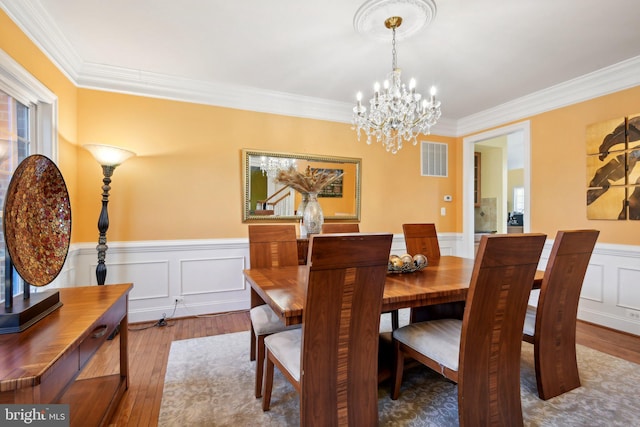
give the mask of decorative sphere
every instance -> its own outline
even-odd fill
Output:
[[[402,267],[403,263],[403,262],[402,258],[396,255],[391,255],[389,258],[389,264],[393,266],[394,267]]]
[[[411,265],[413,262],[414,261],[412,256],[409,254],[405,254],[400,257],[404,265]]]
[[[421,254],[417,254],[413,256],[413,261],[416,267],[419,268],[423,268],[427,266],[427,259],[425,255]]]

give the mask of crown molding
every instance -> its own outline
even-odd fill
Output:
[[[0,6],[12,20],[27,36],[57,67],[65,76],[75,83],[78,77],[78,70],[82,68],[83,61],[50,16],[38,1],[24,0],[18,1],[0,0]]]
[[[640,55],[579,77],[516,99],[458,120],[457,125],[457,136],[462,136],[549,111],[640,85]]]
[[[89,63],[85,63],[75,84],[80,87],[190,102],[275,114],[340,122],[351,123],[352,104],[296,95],[245,86],[202,81],[131,69]]]
[[[344,123],[351,123],[353,104],[266,90],[252,87],[202,81],[142,71],[89,63],[85,63],[75,84],[80,87],[183,101],[274,114]],[[432,129],[436,135],[456,136],[456,121],[441,119]]]
[[[199,81],[155,73],[84,62],[38,1],[30,0],[12,1],[0,0],[0,6],[21,29],[76,86],[86,88],[211,105],[244,110],[345,123],[351,123],[352,104],[290,94],[244,86]],[[432,129],[434,134],[445,136],[463,136],[572,104],[640,85],[640,55],[591,73],[456,120],[442,118]]]
[[[351,123],[352,104],[279,92],[244,86],[207,82],[109,66],[85,63],[75,84],[82,87],[198,103],[252,111],[345,123]],[[442,118],[432,129],[433,134],[445,136],[463,136],[524,118],[640,85],[640,55],[596,71],[457,120]]]
[[[448,119],[442,116],[435,125],[431,129],[431,134],[443,136],[448,136],[453,137],[458,136],[457,131],[457,120]]]

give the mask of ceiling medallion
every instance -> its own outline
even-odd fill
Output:
[[[389,41],[389,33],[387,28],[383,24],[387,18],[394,16],[402,17],[403,21],[402,28],[397,28],[396,35],[397,40],[402,40],[416,33],[428,25],[435,16],[437,10],[436,5],[434,0],[369,0],[362,5],[357,11],[354,17],[353,26],[357,33],[367,36],[371,36],[379,40],[385,41]]]

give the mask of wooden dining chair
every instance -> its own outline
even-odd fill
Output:
[[[421,254],[426,255],[428,263],[434,263],[440,260],[441,254],[435,223],[414,223],[412,224],[403,224],[403,231],[407,253],[412,255]],[[422,307],[416,307],[411,309],[409,318],[411,323],[428,320],[433,320],[439,318],[449,318],[453,317],[461,319],[464,311],[464,302],[456,302],[446,303]]]
[[[403,224],[403,231],[406,248],[408,253],[412,255],[421,254],[426,256],[428,262],[438,260],[440,259],[441,255],[435,224],[431,223],[419,223],[415,224]]]
[[[272,268],[298,265],[297,240],[295,225],[248,225],[249,240],[250,264],[251,268]],[[267,335],[288,329],[275,313],[267,304],[260,304],[250,309],[251,334],[250,360],[256,360],[255,397],[261,397],[263,372],[265,354],[264,339]]]
[[[528,301],[538,263],[546,238],[545,234],[485,235],[481,239],[470,282],[463,319],[441,319],[410,324],[393,331],[395,367],[392,372],[392,399],[398,399],[401,386],[405,354],[458,384],[458,413],[461,426],[501,425],[506,426],[522,426],[523,422],[520,396],[520,373],[521,333]]]
[[[339,233],[359,233],[359,224],[355,223],[323,223],[322,234]],[[383,315],[389,314],[391,322],[392,329],[396,329],[399,324],[399,314],[398,310],[394,310],[387,312],[383,313]],[[387,334],[388,336],[387,340],[390,342],[390,334]]]
[[[322,234],[335,233],[359,233],[359,224],[355,223],[324,223],[322,227]]]
[[[378,426],[378,387],[377,364],[379,322],[392,234],[342,234],[337,235],[313,235],[310,242],[307,290],[301,330],[286,331],[268,336],[265,340],[267,359],[266,363],[263,396],[263,409],[269,411],[275,365],[300,394],[301,426]]]
[[[538,300],[537,307],[528,307],[524,328],[523,339],[534,345],[534,357],[538,394],[541,399],[546,400],[581,386],[576,357],[576,322],[580,295],[590,258],[599,234],[599,230],[574,230],[572,231],[559,231],[556,236],[545,271]]]

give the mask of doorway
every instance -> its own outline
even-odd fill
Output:
[[[463,138],[463,238],[461,255],[465,257],[474,257],[475,253],[474,244],[476,210],[474,200],[474,154],[476,150],[476,144],[491,145],[487,142],[501,137],[507,140],[518,141],[522,148],[522,176],[524,191],[524,204],[523,231],[528,232],[530,228],[530,121],[526,121]],[[497,220],[501,223],[495,229],[499,232],[505,232],[507,223],[508,215],[507,201],[508,197],[506,184],[501,187],[499,198],[500,208],[496,207]],[[506,168],[506,160],[504,170],[498,173],[506,177],[508,172]]]

